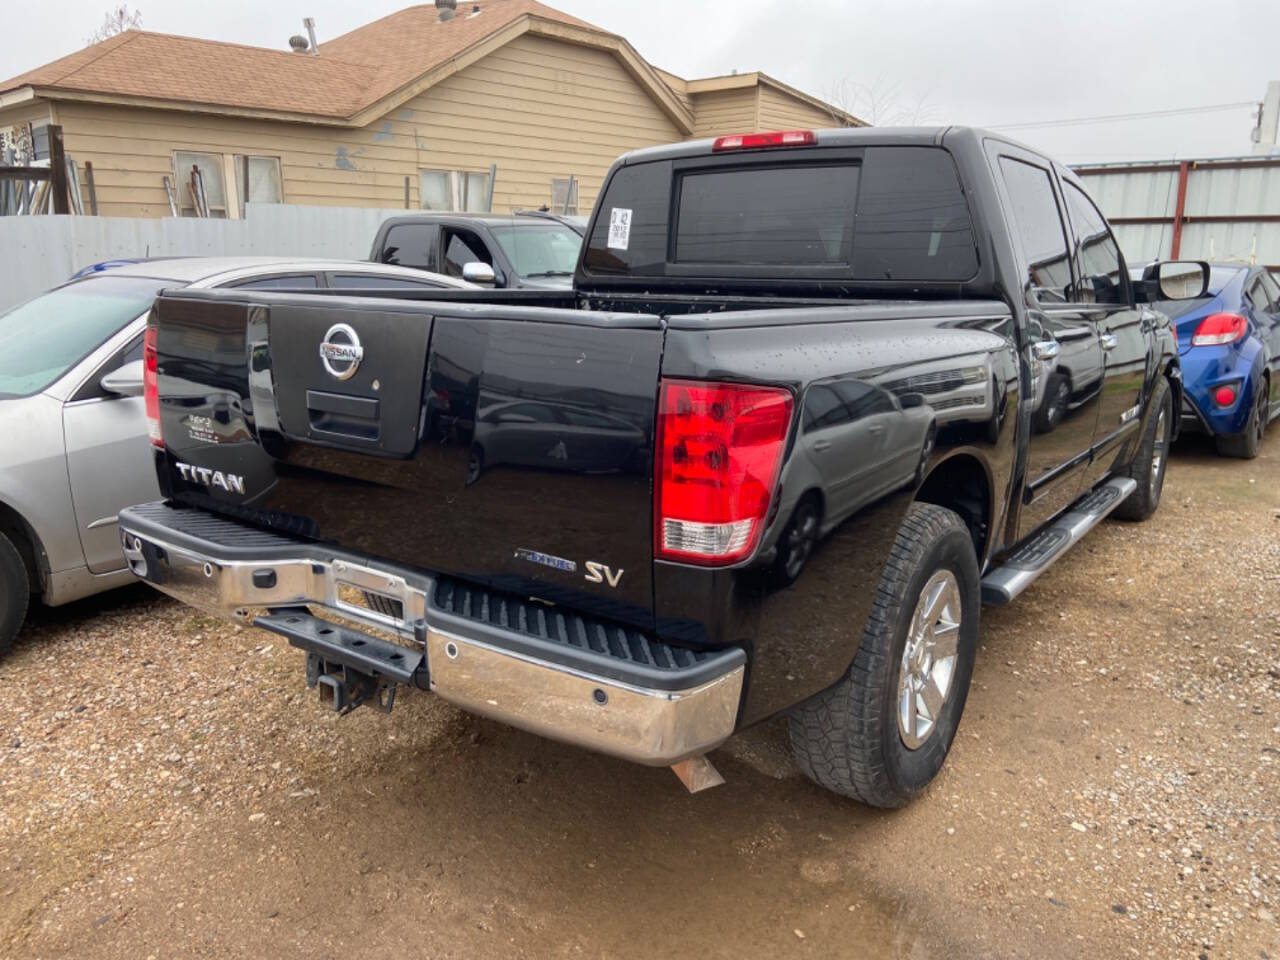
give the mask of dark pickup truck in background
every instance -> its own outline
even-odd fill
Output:
[[[579,218],[530,209],[508,215],[452,213],[421,213],[390,218],[378,228],[369,259],[373,262],[399,265],[436,272],[499,288],[569,289],[585,229]]]
[[[633,152],[614,164],[596,206],[571,289],[316,299],[277,293],[171,291],[158,298],[147,334],[147,404],[164,500],[121,513],[124,551],[136,574],[176,597],[278,633],[307,652],[307,679],[340,710],[366,702],[389,708],[399,684],[428,689],[470,711],[645,764],[672,765],[691,789],[717,780],[705,754],[740,728],[787,712],[798,765],[820,785],[877,806],[902,805],[937,774],[953,741],[973,671],[981,603],[1008,603],[1108,513],[1139,521],[1156,509],[1180,402],[1178,355],[1169,320],[1145,304],[1204,290],[1202,263],[1158,263],[1133,283],[1108,226],[1071,172],[1033,151],[980,129],[869,129],[734,136]],[[214,440],[190,425],[206,418],[237,425]]]

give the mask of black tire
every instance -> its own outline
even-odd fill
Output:
[[[1256,387],[1254,400],[1245,430],[1240,435],[1220,436],[1215,438],[1217,449],[1220,455],[1244,459],[1253,459],[1257,457],[1265,434],[1269,412],[1269,382],[1264,376]]]
[[[25,564],[17,548],[4,534],[0,532],[0,654],[7,652],[25,619],[30,599],[30,582]]]
[[[1140,444],[1127,469],[1117,474],[1134,479],[1138,486],[1115,510],[1113,515],[1119,519],[1136,522],[1144,521],[1153,514],[1159,505],[1169,456],[1174,425],[1173,395],[1167,381],[1162,377],[1156,385],[1150,403],[1151,414],[1144,429]]]
[[[794,758],[804,774],[827,789],[879,808],[902,807],[933,780],[946,759],[963,711],[973,669],[979,625],[980,586],[978,562],[967,525],[955,512],[933,504],[915,503],[911,507],[895,541],[877,589],[874,603],[858,652],[848,672],[835,686],[793,710],[790,719],[790,735]],[[952,576],[961,609],[955,631],[955,659],[945,697],[928,735],[913,749],[905,744],[899,716],[899,685],[909,633],[923,592],[934,576]]]
[[[779,538],[777,557],[770,572],[773,583],[780,587],[789,586],[798,578],[817,544],[821,518],[820,504],[816,495],[810,493],[803,496],[794,509],[790,520]]]
[[[1066,413],[1071,398],[1071,387],[1069,379],[1063,372],[1055,370],[1049,375],[1046,385],[1044,399],[1040,407],[1034,414],[1033,423],[1035,431],[1039,433],[1049,433],[1059,425]]]

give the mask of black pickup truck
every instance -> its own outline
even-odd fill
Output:
[[[607,175],[569,291],[450,291],[316,299],[283,292],[172,291],[158,297],[146,334],[147,408],[164,499],[120,514],[124,551],[136,574],[173,596],[282,635],[306,652],[307,679],[335,709],[391,705],[400,686],[429,690],[473,713],[648,765],[672,765],[691,789],[717,781],[705,754],[742,727],[788,713],[797,764],[818,784],[876,806],[902,805],[938,773],[956,733],[974,666],[981,604],[1008,603],[1107,514],[1140,521],[1157,509],[1181,391],[1174,331],[1147,303],[1200,292],[1208,274],[1201,263],[1154,263],[1134,282],[1099,210],[1064,166],[992,133],[956,127],[753,133],[626,154]]]

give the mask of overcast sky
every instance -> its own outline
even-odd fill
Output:
[[[651,63],[687,77],[760,70],[812,94],[837,100],[857,115],[880,123],[910,121],[996,126],[1054,121],[1056,125],[1005,127],[1009,133],[1070,162],[1248,154],[1254,109],[1269,80],[1280,80],[1280,2],[1265,0],[1135,2],[1131,0],[913,0],[701,0],[555,0],[552,5],[626,37]],[[228,0],[197,4],[175,0],[139,0],[144,29],[284,49],[306,15],[314,16],[321,42],[406,5],[395,0],[370,0],[357,4],[335,0]],[[110,0],[48,0],[6,20],[0,77],[11,76],[78,49],[101,21]],[[1057,121],[1244,103],[1249,105],[1152,118],[1060,125]]]

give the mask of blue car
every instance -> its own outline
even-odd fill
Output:
[[[1211,265],[1209,287],[1203,298],[1156,303],[1155,307],[1175,322],[1184,386],[1181,420],[1183,431],[1206,433],[1213,436],[1220,454],[1244,458],[1256,457],[1269,420],[1280,413],[1280,283],[1259,265],[1216,263]]]

